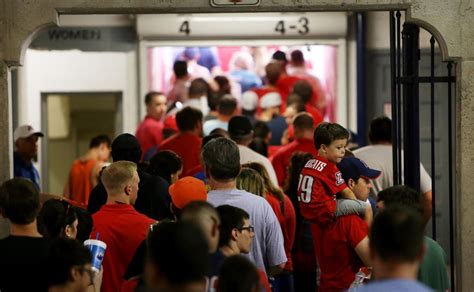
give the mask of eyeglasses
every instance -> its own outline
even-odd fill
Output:
[[[238,228],[239,231],[248,230],[250,232],[254,232],[254,228],[253,226],[250,226],[246,227]]]

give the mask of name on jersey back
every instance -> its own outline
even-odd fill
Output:
[[[313,160],[309,160],[305,165],[305,168],[311,168],[320,172],[322,172],[327,165],[327,163],[320,161],[316,159],[311,159]]]

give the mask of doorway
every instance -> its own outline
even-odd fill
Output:
[[[45,136],[42,142],[42,171],[43,183],[42,188],[45,192],[61,196],[68,177],[70,167],[75,159],[84,154],[88,149],[91,138],[100,134],[107,134],[112,140],[117,134],[122,132],[122,92],[81,92],[79,93],[42,93],[42,126]]]

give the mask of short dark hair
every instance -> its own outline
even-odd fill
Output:
[[[218,291],[225,292],[241,292],[254,291],[259,288],[260,284],[258,271],[256,267],[250,260],[245,257],[241,255],[234,255],[225,259],[220,269],[218,277]]]
[[[237,144],[232,140],[225,138],[216,138],[208,142],[202,149],[202,156],[207,172],[214,178],[218,180],[227,180],[234,179],[238,176],[240,169],[240,153]]]
[[[275,60],[284,62],[286,64],[288,61],[286,55],[283,51],[278,50],[274,52],[272,56],[272,59]]]
[[[269,128],[267,123],[262,121],[256,121],[253,127],[253,137],[258,137],[264,139],[268,138],[268,136],[270,133],[270,128]]]
[[[268,144],[265,139],[258,137],[254,137],[248,146],[249,148],[258,153],[264,156],[264,157],[268,157]]]
[[[4,214],[12,223],[22,225],[30,224],[36,219],[40,206],[39,193],[34,184],[30,180],[23,178],[13,178],[3,183],[0,187],[0,208],[3,209]]]
[[[228,205],[221,205],[216,208],[221,220],[219,230],[220,231],[219,238],[219,247],[225,246],[230,243],[232,230],[235,228],[237,229],[242,228],[244,224],[244,220],[249,219],[249,215],[247,212],[240,208]]]
[[[196,226],[187,222],[179,222],[163,221],[154,226],[148,236],[147,243],[148,256],[152,263],[157,266],[160,272],[167,280],[170,284],[174,285],[185,284],[197,281],[201,281],[207,275],[208,269],[208,252],[209,252],[207,240],[201,230]]]
[[[177,112],[176,117],[176,123],[178,128],[181,132],[193,130],[199,122],[202,122],[203,118],[203,114],[200,110],[193,107],[187,106]]]
[[[76,239],[81,242],[83,242],[90,238],[90,235],[93,228],[93,220],[91,215],[89,211],[86,209],[78,207],[75,207],[76,214],[78,220],[77,233]]]
[[[300,96],[302,100],[305,104],[310,101],[311,98],[313,94],[313,90],[311,84],[305,80],[298,80],[294,85],[292,92]]]
[[[265,70],[266,78],[269,84],[275,85],[279,78],[281,74],[281,65],[277,63],[270,63],[265,66]]]
[[[111,155],[114,162],[121,161],[130,161],[135,163],[139,162],[142,154],[141,147],[138,140],[134,135],[127,133],[123,133],[116,137],[112,143],[111,147],[112,149]]]
[[[304,130],[313,130],[314,128],[314,121],[312,116],[306,112],[301,112],[303,113],[298,113],[293,120],[293,125],[295,129]]]
[[[325,145],[329,146],[333,141],[340,139],[349,139],[349,132],[343,127],[336,123],[332,123],[324,122],[319,124],[317,128],[315,129],[313,137],[315,146],[317,150],[320,149],[321,145]]]
[[[92,257],[90,251],[80,242],[75,240],[64,238],[58,238],[52,242],[48,255],[47,260],[48,280],[49,286],[58,285],[63,285],[73,280],[71,274],[71,269],[75,267],[84,268],[84,266],[92,263]]]
[[[173,71],[176,77],[179,78],[186,76],[188,73],[187,63],[188,62],[179,60],[180,61],[176,61],[173,66]]]
[[[295,65],[303,65],[305,62],[304,56],[301,50],[294,50],[293,52],[292,50],[290,57],[291,55],[291,62]]]
[[[224,95],[220,100],[217,108],[219,113],[226,116],[230,116],[235,113],[235,111],[237,108],[237,100],[233,97],[230,95]]]
[[[373,144],[379,143],[382,142],[392,142],[392,125],[391,121],[388,117],[384,116],[380,117],[377,117],[372,120],[369,129],[368,138],[369,136],[369,141]]]
[[[220,75],[214,77],[214,81],[218,84],[219,90],[218,88],[218,92],[228,94],[232,93],[231,92],[231,85],[229,80],[226,76]]]
[[[193,97],[197,96],[199,97],[204,95],[207,96],[209,92],[209,84],[202,78],[196,78],[191,82],[188,95],[189,97]]]
[[[393,186],[385,189],[379,192],[377,196],[377,201],[383,201],[385,207],[389,207],[393,205],[399,205],[408,207],[412,208],[418,212],[418,213],[423,214],[423,207],[421,199],[421,194],[415,190],[407,186],[401,185],[396,185],[398,186]]]
[[[165,179],[169,183],[171,183],[171,175],[177,172],[181,169],[183,165],[182,160],[180,156],[174,152],[169,150],[161,150],[156,153],[150,160],[148,168],[148,172],[152,174],[157,175]]]
[[[152,100],[154,96],[160,96],[164,94],[161,92],[155,91],[152,91],[148,92],[145,96],[145,104],[148,105]]]
[[[104,134],[101,134],[91,139],[89,146],[90,149],[98,147],[102,144],[105,143],[107,147],[110,147],[111,143],[111,140],[109,136]]]
[[[422,215],[410,208],[396,204],[387,208],[375,216],[369,235],[371,248],[383,261],[406,262],[412,262],[416,260],[420,253],[424,242],[424,227]]]
[[[217,107],[220,101],[225,94],[226,93],[221,93],[217,92],[219,93],[212,93],[208,95],[207,102],[208,106],[211,111],[216,111],[217,109]]]
[[[37,217],[38,221],[38,230],[44,237],[51,238],[56,238],[64,235],[64,231],[67,225],[72,225],[74,221],[78,219],[77,214],[75,208],[71,204],[64,200],[50,199],[43,203],[43,205]]]

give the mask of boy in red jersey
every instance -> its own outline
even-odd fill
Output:
[[[334,221],[336,217],[352,214],[357,214],[363,217],[366,222],[370,226],[372,219],[372,211],[370,205],[362,201],[357,200],[353,192],[349,189],[345,183],[341,173],[336,165],[341,161],[345,153],[345,149],[349,135],[347,130],[339,124],[333,123],[321,123],[315,130],[313,138],[318,154],[315,159],[308,161],[302,171],[300,177],[298,189],[298,198],[302,215],[307,220],[314,223],[323,224]]]

